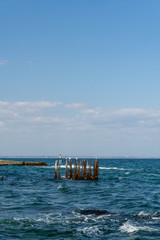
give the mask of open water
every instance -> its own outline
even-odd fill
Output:
[[[43,161],[48,163],[48,167],[7,166],[0,166],[0,240],[33,239],[31,240],[64,239],[68,240],[71,239],[81,240],[94,239],[127,240],[136,239],[144,240],[160,239],[160,160],[156,159],[99,159],[99,181],[84,181],[59,179],[54,179],[54,164],[56,159],[50,159],[24,159],[33,161]],[[103,215],[84,215],[81,210],[92,210],[97,209],[108,211]],[[65,169],[62,165],[61,176],[65,175]],[[65,166],[65,159],[61,164]],[[5,179],[1,182],[1,176]]]

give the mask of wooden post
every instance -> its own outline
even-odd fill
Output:
[[[87,160],[87,175],[86,179],[89,180],[91,180],[91,161],[89,160]]]
[[[87,159],[87,163],[86,167],[87,165],[86,170],[86,180],[89,180],[89,170],[88,161]]]
[[[91,162],[91,160],[89,160],[89,179],[93,178],[92,177]]]
[[[84,159],[84,181],[86,178],[86,161]]]
[[[69,179],[72,179],[72,162],[70,157],[69,159],[70,171]]]
[[[82,175],[81,179],[84,180],[84,160],[82,160],[82,172],[81,177]]]
[[[56,160],[55,163],[55,177],[57,180],[57,170],[58,164],[58,160]]]
[[[99,170],[99,162],[100,161],[96,160],[96,180],[98,180]]]
[[[59,157],[59,162],[58,175],[58,179],[60,179],[60,170],[62,159],[61,154]]]
[[[81,168],[81,163],[79,159],[78,162],[78,180],[82,179],[81,178],[81,174],[80,170]]]
[[[76,158],[74,166],[74,180],[78,179],[77,178],[77,158]]]
[[[60,162],[59,160],[58,169],[58,179],[60,179]]]
[[[93,174],[92,171],[91,164],[91,160],[82,160],[82,162],[76,158],[75,163],[73,168],[71,158],[69,158],[69,162],[66,157],[66,179],[72,179],[77,180],[75,179],[82,180],[91,180],[95,181],[98,180],[99,170],[99,162],[97,159],[93,161]],[[57,178],[57,168],[58,170],[58,177],[60,180],[60,172],[61,160],[61,156],[59,159],[59,165],[57,160],[55,163],[55,178]],[[68,173],[68,161],[69,163],[69,167],[70,169]],[[82,167],[82,171],[81,169]]]
[[[68,161],[66,157],[66,179],[68,179]]]
[[[96,160],[94,160],[93,167],[93,180],[95,180],[96,172]]]
[[[98,172],[99,164],[98,160],[94,160],[94,173],[93,180],[98,180]]]

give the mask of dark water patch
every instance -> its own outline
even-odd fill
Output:
[[[110,214],[110,213],[105,210],[99,210],[95,209],[97,210],[93,210],[89,209],[91,210],[81,210],[81,213],[84,215],[88,215],[92,214],[97,215]]]

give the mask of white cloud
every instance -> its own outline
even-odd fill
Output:
[[[32,122],[42,122],[42,120],[44,117],[44,115],[47,119],[47,112],[48,110],[52,112],[53,116],[54,114],[54,109],[62,104],[63,103],[57,102],[40,101],[32,102],[22,102],[24,101],[18,102],[10,102],[0,101],[0,120],[6,121],[4,122],[11,127],[13,127],[14,124],[18,126],[20,126],[20,124],[28,124]]]
[[[4,122],[0,121],[0,127],[3,127],[5,125]]]
[[[124,153],[126,154],[126,144],[132,153],[132,146],[135,144],[138,150],[140,144],[144,146],[144,153],[145,151],[145,146],[150,146],[153,139],[159,139],[160,127],[160,109],[127,108],[115,109],[104,108],[100,107],[90,108],[83,103],[64,104],[60,102],[42,101],[20,101],[14,102],[0,101],[0,126],[1,138],[6,139],[6,144],[4,139],[4,145],[6,145],[6,149],[8,149],[8,141],[18,149],[16,139],[20,139],[18,144],[23,145],[25,150],[25,143],[26,135],[28,138],[28,144],[32,149],[33,141],[40,143],[39,149],[43,149],[44,141],[46,146],[51,146],[53,143],[56,149],[61,146],[67,149],[68,145],[73,151],[74,145],[78,150],[82,145],[86,150],[91,149],[91,151],[96,152],[96,148],[98,145],[99,151],[103,150],[106,154],[106,146],[110,146],[112,149],[117,143],[117,150],[118,148],[120,153],[122,148],[124,149]],[[148,145],[144,145],[146,140]],[[152,148],[155,149],[155,143]]]
[[[83,103],[72,103],[70,104],[66,104],[65,107],[68,108],[75,109],[84,108],[85,106],[85,104]]]
[[[92,114],[96,115],[97,113],[98,112],[94,109],[86,109],[81,112],[87,114]]]
[[[1,127],[3,127],[2,121],[6,126],[14,129],[26,126],[29,128],[32,127],[32,129],[40,127],[42,129],[49,125],[52,129],[57,128],[65,130],[84,131],[119,131],[128,133],[132,134],[135,130],[142,129],[145,131],[150,131],[156,128],[156,131],[160,131],[160,109],[123,108],[119,109],[95,108],[87,108],[85,104],[83,103],[64,104],[60,102],[38,101],[24,101],[12,102],[0,101],[0,117]]]
[[[8,64],[8,60],[0,60],[0,66],[7,65]]]
[[[132,108],[114,109],[96,108],[92,108],[94,109],[86,109],[82,111],[84,113],[86,121],[87,121],[94,126],[105,127],[105,126],[115,128],[113,127],[119,128],[123,128],[123,130],[126,126],[126,129],[142,127],[154,127],[158,125],[160,128],[160,110],[158,109],[136,109]]]
[[[23,107],[38,108],[46,108],[55,107],[62,104],[61,102],[55,102],[41,101],[37,101],[35,102],[17,102],[13,103],[13,106],[19,107]],[[11,104],[12,106],[12,103]]]
[[[10,104],[8,102],[4,101],[0,101],[0,107],[4,106],[8,106]]]

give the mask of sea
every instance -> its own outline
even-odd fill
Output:
[[[94,240],[98,239],[123,240],[145,240],[160,239],[160,159],[132,159],[126,158],[114,159],[104,158],[99,159],[99,177],[98,181],[75,180],[65,180],[65,159],[62,158],[61,175],[62,179],[55,179],[55,162],[57,158],[16,158],[11,160],[22,161],[42,161],[49,165],[42,167],[20,166],[0,166],[0,240],[17,240],[21,239],[44,240],[58,239],[65,240],[85,240],[90,239]],[[86,212],[89,210],[104,210],[106,214],[97,214],[92,211]],[[91,157],[92,165],[95,159]]]

